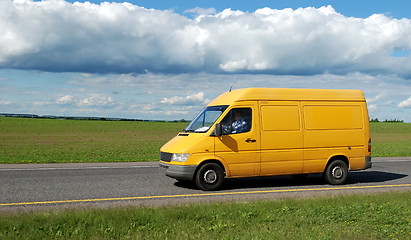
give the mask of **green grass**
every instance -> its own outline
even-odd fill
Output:
[[[184,128],[187,123],[173,122],[138,122],[116,121],[91,121],[39,119],[10,118],[0,117],[0,163],[42,163],[65,162],[104,162],[127,161],[157,161],[160,147]],[[372,156],[411,156],[411,123],[371,123],[372,149]]]
[[[158,160],[160,147],[185,127],[186,123],[140,122],[114,121],[89,121],[38,119],[8,118],[0,117],[0,163],[40,163],[63,162],[83,162],[150,161]]]
[[[399,156],[411,156],[411,123],[370,123],[372,142],[372,156],[378,157]]]
[[[225,203],[201,204],[175,207],[156,207],[74,210],[66,210],[62,212],[38,212],[0,215],[0,239],[411,239],[411,192],[369,195],[349,196],[342,196],[330,198],[304,199],[295,199],[271,201],[261,201],[246,203],[233,202]]]

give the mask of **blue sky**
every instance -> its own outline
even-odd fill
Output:
[[[331,5],[339,12],[348,17],[355,17],[366,18],[373,14],[377,13],[390,15],[396,18],[410,18],[411,16],[410,8],[411,2],[407,0],[395,0],[391,1],[379,0],[366,1],[362,0],[335,0],[331,1],[323,0],[260,0],[249,1],[229,0],[176,0],[172,1],[166,0],[135,0],[131,1],[126,1],[133,4],[147,8],[152,8],[162,10],[168,10],[170,9],[178,13],[182,14],[186,11],[197,7],[205,9],[213,8],[217,11],[220,12],[228,8],[235,10],[254,12],[256,9],[267,7],[275,9],[279,9],[290,8],[294,9],[310,7],[318,8],[324,6]],[[88,1],[94,3],[100,3],[103,1]],[[76,1],[68,1],[72,3]],[[78,1],[82,3],[86,1]]]
[[[138,1],[118,2],[49,0],[45,1],[17,0],[0,0],[0,108],[0,112],[28,113],[43,115],[117,117],[164,120],[192,119],[201,108],[214,98],[226,91],[237,81],[233,88],[256,87],[359,89],[364,90],[371,118],[411,120],[411,1],[262,1],[192,1]]]

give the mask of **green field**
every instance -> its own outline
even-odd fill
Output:
[[[397,156],[411,156],[411,123],[370,123],[371,132],[372,140],[372,156],[380,157]]]
[[[109,121],[65,120],[39,119],[9,118],[0,117],[0,163],[41,163],[64,162],[104,162],[127,161],[157,161],[160,147],[184,128],[187,123],[173,122]],[[372,156],[411,156],[411,123],[371,123],[372,151]]]
[[[158,122],[114,121],[63,120],[11,118],[0,117],[0,163],[42,163],[65,162],[105,162],[128,161],[153,161],[158,160],[160,147],[184,128],[187,123]]]
[[[411,239],[411,191],[401,193],[388,193],[371,195],[343,196],[328,198],[306,199],[294,199],[271,201],[258,201],[246,203],[237,202],[202,204],[183,206],[161,207],[153,207],[100,209],[66,210],[55,212],[37,212],[14,214],[0,214],[0,239]]]

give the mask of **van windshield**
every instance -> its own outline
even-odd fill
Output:
[[[209,129],[222,113],[226,110],[228,106],[226,105],[222,105],[224,106],[213,106],[207,107],[201,111],[198,115],[184,130],[184,132],[193,132],[204,133],[209,130]]]

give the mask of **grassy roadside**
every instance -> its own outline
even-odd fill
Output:
[[[67,120],[11,118],[0,117],[0,163],[42,163],[65,162],[105,162],[128,161],[157,161],[160,147],[184,128],[187,123],[173,122],[138,122],[116,121],[89,121]],[[371,123],[372,149],[372,156],[411,156],[411,123]]]
[[[377,157],[384,157],[407,156],[411,156],[411,123],[370,123],[372,142],[372,156]]]
[[[202,204],[174,207],[157,207],[73,210],[66,210],[62,212],[40,212],[0,215],[0,239],[155,239],[277,239],[281,238],[292,239],[411,239],[411,192],[379,194],[310,199],[295,199],[241,203],[231,202],[225,203]]]

